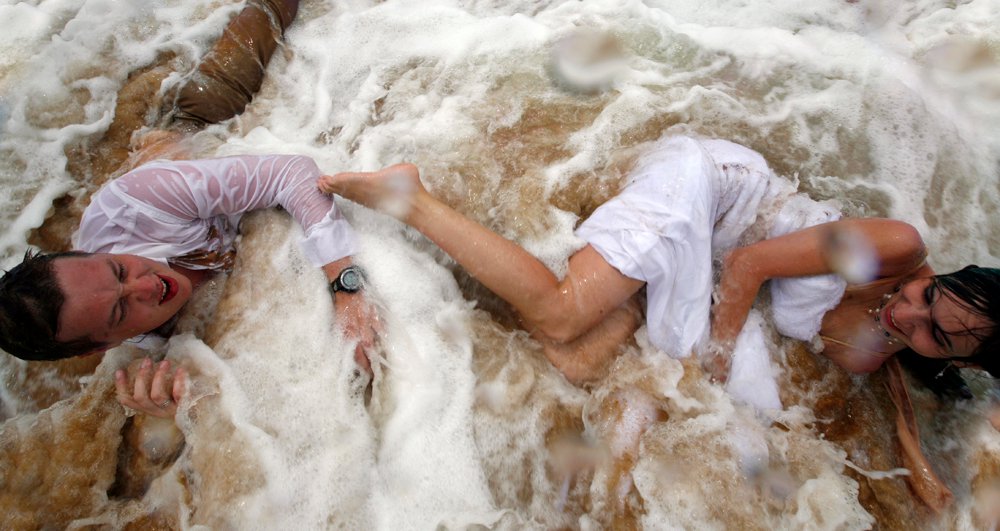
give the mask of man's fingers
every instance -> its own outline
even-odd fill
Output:
[[[130,384],[128,370],[117,370],[114,375],[117,400],[124,406],[142,413],[163,418],[168,418],[176,415],[177,403],[182,397],[186,387],[186,372],[181,368],[171,374],[171,364],[167,359],[157,364],[147,357],[140,362],[134,381]]]
[[[381,319],[380,314],[370,302],[367,311],[369,324],[373,337],[373,341],[377,341],[385,331],[385,326]]]
[[[116,394],[120,397],[129,397],[128,382],[128,377],[126,371],[122,369],[120,369],[115,372],[115,380]]]
[[[135,380],[133,386],[132,398],[138,402],[143,403],[149,401],[149,386],[150,372],[153,364],[151,358],[145,358],[142,362],[139,369],[136,374]]]
[[[176,372],[174,376],[172,392],[173,399],[175,403],[179,403],[186,389],[187,379],[187,371],[183,368],[179,368]]]
[[[153,376],[149,394],[151,401],[158,406],[162,407],[171,400],[171,395],[168,389],[168,383],[170,364],[169,360],[164,360],[158,364],[157,368]]]
[[[376,333],[373,326],[367,326],[367,329],[360,332],[357,337],[359,338],[359,345],[367,350],[371,348],[376,344],[377,338]]]
[[[366,175],[362,173],[346,172],[342,172],[332,175],[323,175],[318,180],[318,185],[321,191],[325,193],[331,193],[342,194],[348,182],[360,175]]]
[[[129,391],[128,382],[128,376],[125,370],[120,369],[116,371],[115,376],[116,398],[123,406],[133,409],[140,409],[140,406],[133,399]]]
[[[324,193],[335,193],[333,186],[334,177],[329,175],[321,175],[317,181],[317,185],[320,190]]]
[[[360,344],[356,346],[354,358],[357,365],[368,374],[372,374],[371,362],[365,350]]]

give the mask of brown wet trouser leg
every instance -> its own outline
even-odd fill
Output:
[[[181,85],[175,94],[175,112],[171,118],[173,125],[166,130],[154,130],[133,141],[125,170],[131,169],[154,159],[183,159],[191,157],[190,146],[184,144],[185,135],[207,124],[221,122],[241,113],[261,86],[267,65],[286,29],[296,15],[299,0],[250,0],[247,6],[228,24],[220,38],[203,58],[195,73]]]
[[[196,72],[176,91],[175,110],[169,130],[154,130],[133,141],[128,161],[124,167],[125,171],[155,159],[185,159],[191,157],[190,146],[184,144],[185,135],[207,124],[221,122],[241,113],[261,86],[267,65],[286,29],[296,15],[299,0],[250,0],[247,6],[228,24],[220,38],[203,58]]]
[[[223,121],[241,113],[261,86],[266,67],[285,30],[295,17],[299,0],[250,0],[246,8],[229,23],[220,39],[203,59],[196,72],[180,89],[177,96],[175,121],[191,123],[197,126]]]
[[[86,141],[67,147],[68,171],[80,183],[88,183],[95,189],[107,179],[155,158],[183,159],[191,156],[183,142],[186,134],[207,124],[226,120],[242,112],[262,83],[265,68],[285,30],[295,17],[299,0],[249,0],[248,5],[228,24],[221,37],[203,59],[194,75],[172,96],[176,111],[169,131],[155,130],[129,142],[135,131],[156,121],[149,112],[151,102],[156,101],[160,84],[170,71],[163,64],[132,76],[119,92],[114,121],[101,139]],[[77,226],[88,199],[73,195],[67,195],[55,200],[53,214],[39,227],[31,232],[27,241],[47,251],[70,250],[70,236]]]

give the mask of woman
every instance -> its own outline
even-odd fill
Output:
[[[638,160],[620,194],[596,210],[576,231],[588,244],[570,258],[568,272],[561,281],[525,250],[465,217],[430,195],[421,185],[416,167],[404,163],[373,173],[343,173],[318,179],[319,189],[392,214],[429,237],[477,279],[517,309],[529,331],[545,344],[547,357],[574,383],[600,377],[617,344],[635,329],[637,317],[633,295],[647,286],[647,323],[651,342],[674,357],[685,357],[693,351],[708,352],[708,368],[717,379],[727,376],[728,358],[762,284],[771,279],[774,320],[779,332],[805,341],[821,336],[825,354],[850,372],[871,372],[906,347],[925,357],[959,359],[1000,375],[996,355],[1000,270],[974,267],[936,278],[925,261],[926,249],[916,229],[902,222],[885,219],[840,219],[835,209],[794,193],[793,185],[772,175],[760,154],[728,141],[670,137],[659,140]],[[833,272],[835,242],[861,241],[876,257],[870,282],[849,285]],[[715,304],[712,308],[712,258],[726,251]]]

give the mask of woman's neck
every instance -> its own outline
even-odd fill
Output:
[[[825,344],[824,353],[839,365],[852,372],[869,372],[879,367],[885,360],[906,347],[904,343],[886,336],[884,330],[876,319],[880,305],[884,303],[884,299],[902,285],[916,278],[933,275],[933,270],[924,263],[903,275],[881,278],[869,283],[849,286],[839,305],[825,315],[820,333]]]

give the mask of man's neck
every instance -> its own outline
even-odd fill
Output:
[[[192,289],[196,289],[214,273],[214,271],[208,270],[195,270],[186,268],[172,264],[170,264],[171,269],[186,277],[191,283]]]

